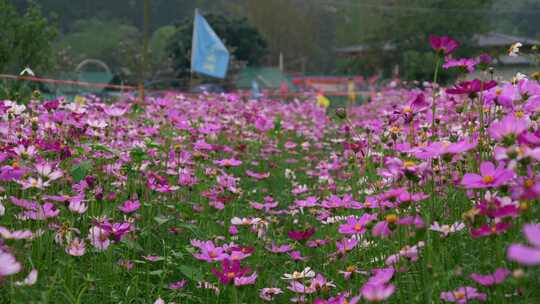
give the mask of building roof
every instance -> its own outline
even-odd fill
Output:
[[[540,40],[536,40],[531,38],[516,36],[509,35],[495,32],[489,32],[485,34],[477,34],[473,36],[474,47],[480,48],[499,47],[508,47],[516,42],[520,42],[524,45],[530,45],[528,46],[536,45],[540,45]],[[335,49],[336,53],[342,54],[361,53],[368,50],[370,46],[366,44],[360,44],[358,45],[354,45]],[[383,51],[392,51],[396,49],[396,46],[390,42],[386,42],[383,46]]]
[[[525,45],[540,45],[540,40],[531,39],[531,38],[510,35],[494,32],[490,32],[485,34],[478,34],[473,37],[474,42],[476,47],[498,47],[509,46],[517,42],[519,42]]]

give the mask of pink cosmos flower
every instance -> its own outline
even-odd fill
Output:
[[[463,58],[455,59],[448,57],[447,57],[445,62],[442,67],[445,69],[456,68],[454,67],[466,69],[469,73],[475,72],[475,68],[480,62],[481,61],[477,58]]]
[[[74,238],[70,243],[66,251],[69,255],[74,256],[82,256],[85,254],[86,248],[84,240],[82,240],[78,238]]]
[[[142,258],[148,261],[153,262],[160,261],[164,259],[163,257],[154,255],[145,255],[147,256],[142,256]]]
[[[431,47],[437,52],[441,52],[445,55],[447,55],[451,53],[456,49],[460,46],[459,45],[458,42],[447,36],[444,36],[430,35],[429,40]]]
[[[18,286],[29,286],[33,285],[37,282],[38,276],[38,272],[36,269],[32,269],[27,276],[23,281],[19,281],[15,282],[15,285]]]
[[[98,250],[101,251],[107,250],[108,246],[109,247],[111,242],[109,238],[110,235],[108,231],[102,228],[97,226],[94,226],[90,228],[88,238],[90,239],[90,243]]]
[[[509,181],[514,178],[515,173],[511,170],[505,169],[503,164],[500,164],[496,169],[494,164],[486,161],[480,165],[480,175],[472,173],[468,173],[463,176],[461,183],[465,188],[470,189],[485,188],[498,187],[504,185]]]
[[[478,79],[470,81],[462,81],[452,88],[446,89],[446,93],[452,95],[469,94],[469,95],[487,90],[488,90],[496,86],[498,84],[494,81],[484,82]]]
[[[49,163],[41,163],[35,165],[35,168],[39,175],[45,177],[50,181],[58,179],[63,176],[63,174],[62,170],[53,168],[53,164]]]
[[[253,272],[251,275],[247,276],[235,277],[234,280],[234,285],[236,286],[253,285],[258,276],[256,272]]]
[[[124,108],[112,106],[113,107],[105,107],[104,110],[106,114],[112,117],[118,117],[122,116],[126,113],[129,108],[130,107],[124,107]]]
[[[490,286],[502,283],[506,278],[510,275],[511,271],[505,268],[498,268],[494,273],[486,275],[481,275],[476,273],[472,273],[470,276],[474,281],[481,285],[486,286]]]
[[[353,216],[348,217],[347,221],[346,223],[339,226],[339,230],[338,231],[343,234],[363,234],[365,233],[367,224],[376,219],[378,217],[375,215],[369,214],[365,213],[367,214],[363,214],[361,218],[357,219]]]
[[[393,232],[390,228],[390,223],[389,223],[385,220],[379,222],[373,226],[372,231],[373,236],[382,237],[386,237],[390,236]]]
[[[441,292],[440,299],[449,302],[453,302],[461,304],[464,304],[471,300],[485,301],[487,298],[487,294],[478,292],[476,288],[467,286],[465,287],[461,287],[456,290],[452,291],[445,292]]]
[[[318,200],[316,197],[312,196],[308,197],[304,200],[296,200],[295,202],[296,206],[301,207],[307,208],[310,207],[314,207],[318,205]]]
[[[58,210],[54,204],[50,203],[46,203],[42,206],[40,206],[32,210],[24,211],[23,213],[23,217],[29,218],[33,220],[45,220],[49,218],[53,218],[59,215],[60,211],[61,210]]]
[[[279,288],[264,288],[260,290],[259,297],[265,301],[273,301],[276,296],[283,293],[283,291]]]
[[[395,286],[392,284],[384,285],[386,284],[377,284],[365,283],[361,289],[361,293],[364,299],[370,302],[380,302],[385,300],[389,298],[395,291]]]
[[[221,270],[216,269],[212,267],[212,272],[219,280],[222,284],[226,285],[233,281],[236,278],[241,278],[247,273],[251,271],[251,269],[247,267],[243,269],[240,265],[240,261],[236,260],[237,261],[231,261],[226,259],[222,261],[221,267],[222,266]],[[256,280],[256,275],[255,278]]]
[[[227,258],[228,256],[222,247],[216,247],[212,241],[196,242],[192,241],[191,244],[196,247],[197,247],[202,251],[199,253],[194,253],[193,255],[196,259],[208,261],[209,263],[217,261],[221,261]]]
[[[501,141],[505,139],[513,138],[513,141],[523,132],[527,130],[528,126],[528,121],[522,118],[517,118],[515,114],[508,114],[501,120],[493,123],[489,129],[489,133],[494,140]]]
[[[234,159],[224,159],[222,160],[218,160],[214,161],[214,163],[223,167],[236,167],[241,165],[242,163],[242,161]]]
[[[31,239],[35,236],[34,235],[31,230],[14,230],[12,231],[6,228],[7,227],[0,226],[0,236],[5,239],[13,239],[17,240],[26,239]]]
[[[288,255],[295,261],[304,261],[308,260],[308,258],[303,256],[302,255],[300,251],[293,251],[288,253]]]
[[[88,207],[83,201],[83,198],[81,197],[75,197],[77,198],[70,199],[70,201],[68,207],[70,211],[80,214],[84,214],[87,211]]]
[[[284,253],[288,252],[292,250],[292,246],[288,244],[286,244],[278,246],[274,243],[272,243],[271,247],[266,247],[266,249],[273,253]]]
[[[526,246],[521,244],[511,244],[507,251],[507,256],[509,260],[514,261],[521,264],[531,266],[540,264],[540,224],[525,224],[523,228],[523,232],[527,240],[533,247]]]
[[[319,273],[309,282],[309,285],[305,285],[295,280],[291,281],[288,287],[288,289],[296,293],[311,294],[316,292],[324,288],[335,287],[332,281],[328,281],[323,275]]]
[[[354,249],[358,244],[358,240],[355,238],[346,238],[340,241],[336,241],[336,246],[339,254],[345,254],[350,251]]]
[[[182,280],[175,282],[169,284],[168,287],[170,289],[176,290],[181,289],[187,284],[187,280],[186,279],[182,279]]]
[[[0,248],[0,278],[7,276],[9,276],[17,273],[21,271],[21,267],[22,268],[20,263],[16,261],[15,257],[10,253],[6,251],[5,251]]]
[[[311,240],[307,242],[307,246],[311,248],[315,248],[323,246],[329,243],[329,241],[324,239],[317,239],[315,240]]]
[[[294,240],[299,241],[304,241],[308,239],[315,234],[316,230],[315,228],[310,228],[306,230],[292,230],[287,233],[288,237]]]
[[[366,283],[368,284],[379,285],[388,283],[393,277],[395,273],[395,271],[393,267],[387,267],[389,268],[374,269],[374,275],[370,277]]]
[[[246,175],[253,178],[258,180],[262,180],[267,178],[270,177],[270,173],[269,172],[263,173],[258,173],[250,170],[246,170]]]
[[[140,202],[137,200],[127,200],[121,205],[117,206],[118,209],[122,212],[126,214],[128,214],[134,212],[140,208],[141,206]]]
[[[510,228],[511,224],[510,223],[506,223],[500,222],[502,223],[497,223],[490,226],[491,225],[485,224],[483,225],[479,228],[471,231],[471,235],[474,239],[475,238],[493,235],[496,234],[501,234],[503,233]]]

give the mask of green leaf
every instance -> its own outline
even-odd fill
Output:
[[[169,221],[170,219],[162,215],[154,217],[154,220],[159,224],[157,225],[162,225]]]
[[[130,151],[130,156],[132,160],[136,163],[140,163],[144,160],[148,160],[149,158],[146,152],[141,148],[137,147]]]
[[[150,275],[160,276],[161,275],[164,273],[164,270],[157,270],[149,272]]]
[[[87,176],[90,171],[92,167],[92,163],[89,161],[84,161],[76,165],[70,170],[70,174],[74,182],[79,182]]]
[[[113,153],[113,151],[107,147],[103,145],[99,144],[95,144],[91,146],[94,151],[97,151]]]
[[[200,281],[203,279],[201,274],[200,270],[190,266],[185,265],[181,265],[180,268],[180,272],[188,278],[193,281]]]

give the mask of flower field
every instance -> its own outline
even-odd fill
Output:
[[[34,100],[23,106],[15,101],[0,101],[0,303],[336,303],[386,302],[391,303],[540,303],[539,279],[540,245],[539,205],[540,189],[540,85],[537,80],[520,77],[510,81],[493,81],[487,72],[484,80],[460,81],[444,89],[434,82],[422,89],[382,88],[370,102],[347,109],[325,109],[312,100],[283,102],[266,98],[251,101],[236,94],[186,96],[177,93],[149,99],[137,107],[129,97],[110,105],[97,98]],[[431,37],[431,45],[439,56],[438,68],[475,70],[489,63],[489,58],[455,59],[447,57],[459,44],[448,37]]]

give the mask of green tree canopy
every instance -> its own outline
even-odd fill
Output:
[[[0,0],[0,72],[18,73],[26,67],[32,68],[35,72],[39,74],[51,68],[53,61],[52,41],[56,38],[57,34],[56,28],[49,24],[48,20],[42,16],[40,8],[33,1],[24,14],[19,14],[14,6],[7,0]]]
[[[428,40],[429,34],[446,35],[454,38],[466,45],[474,35],[488,31],[491,26],[489,12],[494,0],[382,0],[377,2],[365,3],[350,2],[350,5],[341,7],[344,17],[338,36],[339,42],[342,46],[353,44],[362,44],[371,47],[374,51],[359,59],[366,65],[383,59],[388,73],[396,63],[408,69],[417,68],[417,70],[407,72],[406,76],[413,77],[418,80],[428,80],[432,78],[434,64],[429,59],[434,57],[427,54],[432,52]],[[464,56],[477,55],[474,50],[461,46],[456,56]],[[391,44],[396,50],[393,56],[387,56],[381,49],[384,44]]]
[[[247,19],[243,18],[228,18],[223,15],[215,14],[210,14],[205,17],[216,33],[220,37],[231,53],[234,59],[246,62],[249,65],[258,65],[267,53],[267,45],[265,41],[256,29],[248,23]],[[170,38],[168,46],[168,51],[174,62],[174,67],[179,76],[184,76],[189,75],[192,42],[193,24],[193,16],[177,24],[175,34]]]

